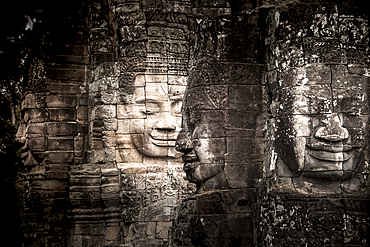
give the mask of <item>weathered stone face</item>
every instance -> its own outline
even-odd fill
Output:
[[[269,25],[266,43],[270,45],[270,59],[268,65],[267,82],[271,97],[271,107],[272,118],[270,122],[272,132],[266,135],[268,143],[272,144],[267,151],[269,158],[267,170],[275,170],[279,178],[293,178],[294,188],[305,193],[319,193],[348,191],[357,190],[362,182],[360,182],[365,161],[368,157],[368,118],[369,114],[368,101],[368,65],[364,58],[368,56],[366,50],[362,48],[368,43],[368,34],[367,21],[360,15],[356,16],[344,14],[333,4],[299,4],[278,8],[270,12],[267,19]],[[286,14],[294,8],[298,10],[299,15],[295,17]],[[347,31],[349,28],[354,30],[350,35]]]
[[[222,86],[225,92],[211,91],[210,85],[207,85],[199,67],[193,71],[189,76],[188,87],[185,93],[185,99],[183,109],[182,129],[177,140],[176,149],[184,153],[183,160],[185,162],[184,167],[188,180],[198,185],[198,191],[221,188],[227,188],[227,182],[224,172],[225,160],[224,156],[226,151],[225,127],[224,114],[219,108],[219,102],[215,102],[211,100],[212,93],[219,97],[218,93],[224,94],[227,90],[227,85]],[[204,73],[212,73],[210,66],[208,71]]]
[[[138,117],[131,120],[132,131],[131,138],[134,145],[140,152],[148,156],[155,157],[171,157],[178,158],[182,154],[174,150],[175,142],[179,132],[181,120],[181,108],[183,96],[186,86],[172,85],[167,84],[167,75],[148,75],[144,77],[149,81],[143,85],[135,85],[135,89],[132,104],[129,105],[132,115]]]
[[[368,119],[368,89],[366,77],[349,74],[345,66],[317,66],[313,65],[295,69],[282,74],[279,82],[281,87],[278,91],[279,103],[273,103],[272,110],[276,117],[276,152],[295,174],[320,179],[338,180],[351,178],[358,166],[363,160],[367,135]]]
[[[30,91],[24,96],[24,100],[22,102],[22,113],[20,125],[17,132],[16,137],[18,141],[24,145],[21,149],[22,154],[21,156],[25,166],[36,166],[42,163],[45,157],[45,126],[44,122],[49,119],[49,114],[46,109],[41,107],[37,105],[36,93]]]

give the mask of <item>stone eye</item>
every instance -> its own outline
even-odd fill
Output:
[[[147,115],[151,115],[155,113],[153,110],[149,109],[143,109],[142,112]]]

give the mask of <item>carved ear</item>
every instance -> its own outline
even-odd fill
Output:
[[[144,134],[131,134],[131,138],[132,142],[134,145],[138,150],[139,151],[143,153],[144,151]]]
[[[205,94],[209,100],[216,109],[220,109],[221,108],[227,104],[227,97],[228,93],[227,89],[228,89],[227,85],[207,85],[209,86],[205,86],[204,89]]]

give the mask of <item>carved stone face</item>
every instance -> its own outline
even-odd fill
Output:
[[[132,130],[131,139],[136,148],[142,153],[148,156],[155,157],[173,157],[177,158],[181,156],[181,154],[175,150],[175,142],[180,129],[181,119],[181,108],[185,86],[174,85],[170,85],[166,83],[146,83],[145,87],[141,86],[136,86],[133,97],[132,112],[133,116],[136,116],[131,121]]]
[[[21,120],[16,136],[16,140],[24,145],[21,149],[21,156],[25,166],[35,166],[41,164],[44,159],[45,155],[45,144],[44,123],[48,118],[49,115],[46,109],[37,106],[36,93],[29,93],[25,95],[25,96],[21,106]]]
[[[283,162],[297,175],[312,179],[337,180],[348,180],[363,161],[366,148],[369,110],[368,105],[368,93],[367,78],[359,75],[349,74],[345,66],[307,66],[291,70],[288,74],[280,74],[278,97],[272,105],[272,110],[276,117],[276,152]]]
[[[185,98],[182,113],[182,129],[176,143],[176,150],[183,152],[184,170],[187,176],[187,180],[197,184],[198,192],[216,189],[227,188],[227,183],[224,172],[226,143],[225,138],[225,132],[224,113],[221,109],[216,109],[206,92],[206,86],[200,86],[192,87],[192,85],[202,84],[202,80],[201,76],[196,76],[192,75],[189,79],[189,86],[185,93]]]

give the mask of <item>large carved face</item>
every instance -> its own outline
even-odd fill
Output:
[[[170,85],[166,82],[156,82],[150,83],[146,82],[145,86],[136,86],[133,97],[132,108],[132,112],[135,117],[131,121],[132,130],[131,139],[136,148],[142,153],[148,156],[155,157],[173,157],[177,158],[181,156],[181,154],[175,150],[175,142],[180,129],[181,119],[181,109],[185,86],[174,85]]]
[[[224,172],[226,147],[225,134],[224,111],[220,110],[214,103],[210,94],[211,87],[207,87],[202,76],[197,74],[196,70],[189,76],[188,87],[185,93],[185,98],[182,113],[182,129],[177,140],[176,149],[184,153],[183,160],[185,163],[183,167],[189,181],[197,184],[198,188],[198,192],[216,189],[226,188],[227,184]]]
[[[45,108],[38,106],[37,102],[36,93],[30,92],[25,95],[21,105],[21,121],[16,136],[16,140],[24,145],[21,149],[22,154],[21,156],[25,166],[35,166],[41,164],[44,159],[45,155],[45,144],[44,123],[48,118],[49,114]]]
[[[345,66],[307,66],[294,69],[279,76],[279,87],[277,97],[272,105],[272,110],[276,117],[276,151],[280,159],[297,175],[313,179],[338,180],[345,180],[350,178],[359,166],[363,162],[368,130],[368,93],[367,78],[359,75],[349,74]]]

